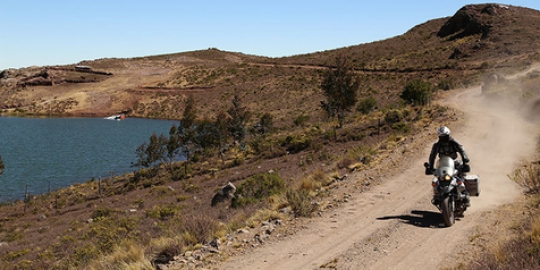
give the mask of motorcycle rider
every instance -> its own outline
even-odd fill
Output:
[[[470,161],[462,145],[456,140],[450,136],[450,130],[447,126],[442,126],[437,129],[438,141],[433,144],[431,152],[429,158],[429,169],[432,173],[434,170],[433,166],[437,155],[442,156],[448,156],[455,160],[456,167],[466,168],[470,171],[468,163]],[[465,197],[464,201],[467,207],[471,206],[470,205],[470,197],[468,192],[464,190]],[[460,153],[464,165],[461,166],[461,161],[457,160],[458,156],[457,153]],[[461,175],[457,176],[460,177]]]

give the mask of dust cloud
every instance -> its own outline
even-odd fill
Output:
[[[526,104],[520,104],[519,100],[508,97],[488,97],[482,94],[481,87],[475,87],[466,90],[454,96],[450,101],[451,105],[464,112],[466,121],[462,127],[458,127],[453,135],[464,147],[471,161],[471,174],[479,174],[481,193],[479,197],[472,197],[470,212],[488,210],[512,201],[525,190],[513,181],[509,177],[519,165],[534,154],[538,135],[533,124],[524,119],[523,108]],[[514,93],[519,96],[519,89],[512,89]]]

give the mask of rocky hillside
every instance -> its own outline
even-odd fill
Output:
[[[278,118],[291,119],[301,114],[316,115],[322,98],[319,88],[321,71],[335,64],[335,58],[340,55],[348,57],[362,78],[361,96],[376,96],[382,107],[396,102],[398,94],[406,82],[417,77],[446,88],[480,82],[487,73],[525,68],[540,58],[539,11],[525,8],[493,4],[464,6],[451,17],[431,20],[415,27],[402,35],[376,42],[327,51],[281,58],[269,58],[222,51],[213,48],[206,50],[128,59],[101,59],[81,62],[73,65],[48,67],[32,67],[16,70],[5,70],[0,73],[0,107],[7,113],[77,116],[104,116],[121,112],[128,112],[130,116],[154,118],[179,118],[182,111],[182,104],[188,94],[193,94],[202,113],[211,116],[224,109],[235,93],[239,93],[252,110],[272,112]],[[313,117],[313,121],[320,121],[319,117]]]
[[[194,96],[198,116],[212,118],[229,107],[234,96],[238,95],[256,120],[268,112],[273,118],[277,132],[267,137],[254,138],[246,151],[234,146],[222,157],[191,163],[189,167],[181,164],[138,170],[134,173],[76,185],[41,196],[33,196],[26,202],[7,203],[0,206],[0,265],[5,269],[76,269],[97,261],[94,269],[119,267],[118,262],[140,262],[139,269],[151,269],[150,261],[165,264],[184,253],[185,260],[205,266],[226,258],[226,249],[241,253],[257,245],[246,238],[264,242],[269,235],[291,235],[303,225],[293,216],[301,211],[312,211],[311,207],[334,207],[349,199],[342,187],[364,190],[376,185],[381,166],[395,168],[432,137],[416,135],[432,128],[434,118],[439,123],[451,123],[462,115],[450,108],[437,106],[425,107],[404,106],[399,96],[408,82],[418,79],[430,83],[436,98],[440,92],[489,80],[485,95],[509,94],[530,99],[539,95],[540,75],[530,72],[519,81],[508,81],[497,75],[526,69],[540,60],[540,11],[517,7],[487,4],[466,6],[451,17],[432,20],[417,26],[402,35],[373,43],[282,58],[269,58],[213,49],[128,59],[102,59],[80,62],[72,65],[3,70],[0,74],[0,107],[5,115],[104,116],[124,112],[133,117],[181,119],[187,97]],[[372,96],[378,109],[365,114],[355,109],[347,119],[344,128],[338,130],[320,106],[324,98],[320,85],[323,72],[334,65],[337,56],[347,58],[360,78],[360,100]],[[263,192],[274,186],[281,194],[265,194],[265,200],[243,201],[247,206],[234,208],[228,198],[212,207],[211,200],[228,181],[238,187],[237,193],[258,193],[256,183],[264,183]],[[362,181],[347,183],[345,174],[355,171],[364,174]],[[245,233],[251,236],[238,236],[246,226],[256,228]],[[207,239],[216,236],[221,238],[223,245]],[[319,196],[317,204],[310,202],[312,193]],[[291,206],[296,199],[296,209]]]

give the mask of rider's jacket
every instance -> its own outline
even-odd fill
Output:
[[[442,156],[448,156],[455,160],[458,156],[457,153],[460,153],[461,157],[464,161],[468,161],[467,155],[462,145],[456,140],[450,136],[445,137],[440,137],[439,141],[433,144],[431,152],[429,158],[429,164],[433,169],[434,162],[437,155]]]

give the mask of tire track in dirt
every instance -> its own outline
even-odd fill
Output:
[[[456,128],[452,133],[465,147],[471,159],[472,174],[480,174],[482,196],[472,198],[472,206],[465,214],[465,218],[458,220],[453,227],[444,228],[439,212],[431,203],[431,176],[425,176],[422,164],[427,158],[431,145],[436,139],[434,134],[415,156],[404,162],[402,174],[383,179],[383,183],[364,193],[354,193],[352,201],[345,206],[326,213],[322,218],[313,220],[307,229],[299,231],[296,235],[258,248],[250,253],[234,257],[222,265],[221,269],[316,269],[337,267],[337,269],[432,269],[453,265],[463,255],[462,248],[469,243],[469,237],[476,226],[482,226],[481,214],[513,200],[521,194],[521,189],[507,177],[522,158],[531,155],[535,144],[530,128],[512,108],[506,107],[501,103],[489,103],[480,96],[480,87],[454,92],[452,99],[446,99],[445,104],[457,107],[465,113],[464,124]],[[353,175],[348,181],[355,181],[360,175]],[[436,125],[429,128],[435,130]]]

